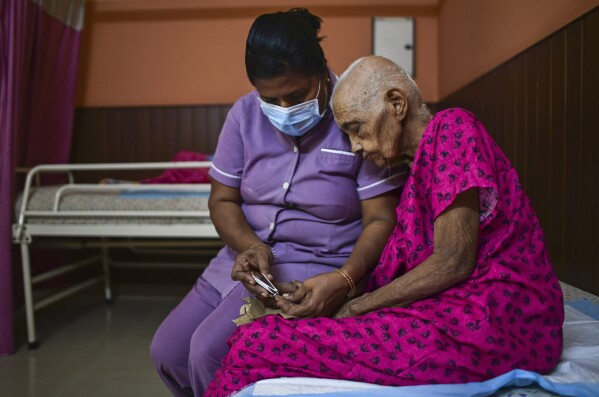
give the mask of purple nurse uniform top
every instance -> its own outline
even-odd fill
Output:
[[[314,266],[322,266],[322,272],[330,271],[330,267],[341,267],[349,256],[362,230],[360,200],[371,198],[402,186],[407,175],[407,169],[382,169],[352,153],[349,139],[336,125],[331,111],[327,110],[321,122],[299,140],[279,132],[261,112],[257,91],[253,91],[238,100],[229,112],[220,135],[210,174],[213,179],[229,187],[239,188],[243,202],[242,209],[251,227],[260,239],[272,246],[277,260],[271,270],[276,280],[287,281],[296,277],[298,267],[309,266],[314,270]],[[232,265],[238,253],[225,246],[203,272],[202,277],[217,289],[224,298],[238,282],[231,280]],[[332,85],[336,80],[331,72]]]

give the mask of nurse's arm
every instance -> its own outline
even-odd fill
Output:
[[[342,268],[356,284],[365,279],[378,262],[382,251],[388,239],[396,224],[396,214],[395,209],[398,202],[398,191],[394,191],[361,201],[363,230],[358,239],[350,256]],[[329,316],[337,311],[340,304],[345,301],[350,288],[348,280],[342,275],[336,272],[326,272],[305,280],[294,293],[290,294],[287,299],[277,298],[277,304],[284,312],[299,317],[312,317]]]
[[[211,219],[220,237],[230,248],[239,253],[234,263],[232,274],[232,279],[244,282],[251,292],[267,296],[266,291],[259,287],[251,288],[256,285],[249,272],[254,269],[268,275],[273,258],[272,253],[267,246],[260,244],[260,240],[250,226],[241,208],[242,200],[239,188],[233,188],[212,180],[211,185],[211,192],[208,203]]]
[[[397,223],[396,209],[399,199],[399,194],[398,190],[394,190],[375,197],[361,201],[362,217],[363,230],[358,239],[350,256],[341,269],[347,273],[357,285],[362,284],[361,281],[365,280],[378,262],[389,237]]]
[[[479,226],[479,212],[478,189],[472,188],[458,195],[452,204],[439,215],[434,223],[434,246],[433,253],[419,265],[390,283],[370,293],[366,294],[347,303],[336,316],[345,317],[363,314],[380,308],[406,306],[412,302],[432,296],[467,280],[472,274],[476,261]]]

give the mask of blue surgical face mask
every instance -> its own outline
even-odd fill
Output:
[[[264,102],[259,96],[258,98],[262,112],[277,129],[288,135],[296,137],[301,137],[314,127],[322,118],[324,114],[320,114],[319,107],[318,97],[320,90],[320,77],[319,80],[319,87],[316,97],[312,100],[286,108]]]

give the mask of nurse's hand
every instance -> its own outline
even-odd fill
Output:
[[[251,274],[252,272],[265,274],[272,282],[273,277],[270,273],[270,267],[274,258],[272,252],[269,247],[263,244],[257,244],[248,249],[237,256],[234,263],[231,275],[232,279],[243,283],[247,290],[256,296],[265,299],[269,297],[269,293],[263,288],[257,285]]]
[[[328,317],[335,313],[339,307],[347,298],[350,287],[344,278],[333,272],[326,272],[305,280],[294,293],[286,294],[282,297],[277,297],[276,302],[279,308],[284,312],[291,315],[302,318],[311,317]]]

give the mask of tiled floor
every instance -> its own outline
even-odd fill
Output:
[[[101,291],[71,298],[41,311],[36,316],[40,349],[31,351],[26,348],[24,321],[17,325],[16,335],[18,350],[14,355],[0,358],[0,397],[130,397],[134,396],[153,397],[170,395],[157,376],[149,358],[149,345],[154,331],[167,314],[180,300],[176,297],[136,297],[119,295],[112,305],[106,305],[101,297]],[[599,304],[599,298],[566,284],[562,284],[566,300],[587,299]]]
[[[0,357],[0,397],[69,397],[74,396],[95,397],[170,396],[168,391],[157,376],[149,358],[149,347],[154,331],[167,314],[178,302],[180,298],[130,297],[119,297],[110,305],[105,304],[100,294],[81,295],[40,311],[36,317],[40,349],[31,351],[26,348],[24,329],[16,331],[18,351],[10,357]]]

